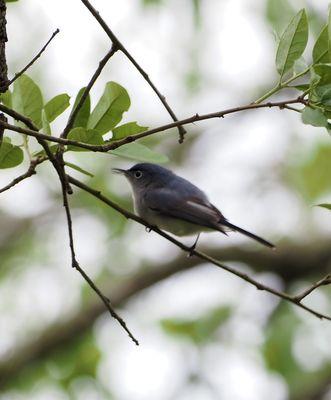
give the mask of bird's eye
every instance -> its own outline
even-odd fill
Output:
[[[143,175],[141,171],[138,170],[134,172],[134,176],[136,179],[140,179],[142,176]]]

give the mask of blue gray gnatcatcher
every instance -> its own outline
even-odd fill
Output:
[[[207,231],[216,230],[224,234],[228,231],[237,231],[257,241],[262,244],[271,248],[275,247],[272,243],[229,222],[217,208],[211,204],[204,192],[188,181],[178,176],[171,171],[158,165],[149,163],[140,163],[127,170],[114,168],[113,171],[124,175],[129,181],[132,186],[135,212],[142,218],[151,225],[179,236],[198,234],[203,231]]]

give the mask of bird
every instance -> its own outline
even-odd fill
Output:
[[[131,186],[132,190],[135,213],[143,219],[150,225],[178,236],[198,235],[192,249],[194,249],[196,245],[201,232],[218,231],[226,235],[230,231],[236,231],[254,240],[267,247],[274,249],[275,247],[272,243],[242,228],[231,223],[209,200],[206,194],[195,185],[166,168],[156,164],[148,163],[139,163],[128,169],[112,168],[113,172],[124,175],[128,180]]]

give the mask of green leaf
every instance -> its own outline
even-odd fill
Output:
[[[198,344],[206,343],[213,340],[218,329],[228,320],[231,315],[231,309],[226,306],[219,307],[210,311],[205,315],[197,319],[165,319],[161,321],[161,326],[165,332],[170,335],[180,337]]]
[[[300,363],[294,355],[293,348],[298,330],[300,327],[300,320],[287,304],[283,304],[279,306],[266,328],[265,337],[265,342],[262,347],[262,353],[264,357],[265,364],[267,368],[280,374],[286,381],[292,392],[294,386],[298,384],[303,385],[303,376],[307,377],[307,372],[303,375],[302,367]],[[302,395],[296,398],[302,398]]]
[[[90,177],[94,177],[94,175],[86,170],[77,165],[66,161],[65,164],[67,166],[70,168],[71,168],[77,171]]]
[[[301,154],[295,154],[294,158],[289,161],[289,168],[288,168],[291,187],[297,189],[302,194],[309,205],[321,196],[327,195],[331,189],[331,181],[330,177],[331,165],[331,143],[325,142],[327,143],[317,143],[305,153]]]
[[[93,129],[87,130],[86,129],[81,127],[78,127],[71,130],[68,135],[68,139],[93,145],[102,145],[104,142],[102,136],[98,131]],[[69,150],[80,152],[85,151],[89,151],[89,150],[78,147],[69,144],[68,149]]]
[[[2,93],[0,97],[0,101],[6,106],[12,108],[12,94],[10,90],[9,89],[4,93]]]
[[[64,93],[56,96],[46,103],[44,107],[45,113],[49,122],[53,121],[68,108],[70,104],[69,99],[70,101],[70,97],[68,94]]]
[[[0,169],[12,168],[22,163],[24,157],[22,149],[17,146],[15,146],[5,141],[1,144],[0,151]]]
[[[285,73],[293,67],[295,61],[300,58],[304,51],[306,47],[308,39],[308,24],[306,12],[303,8],[299,13],[295,15],[281,37],[278,47],[276,55],[276,67],[281,79]]]
[[[314,109],[310,107],[305,107],[302,113],[302,121],[304,124],[311,125],[315,127],[326,127],[328,123],[328,122],[327,118],[320,109]]]
[[[162,4],[163,2],[163,0],[142,0],[144,6],[158,6]]]
[[[313,56],[313,60],[314,64],[321,63],[326,63],[329,61],[329,57],[328,53],[329,49],[329,41],[328,30],[328,26],[326,25],[322,30],[316,41],[315,45],[314,45],[312,54]]]
[[[328,84],[331,84],[331,63],[322,63],[314,66],[314,71],[319,77],[320,75],[320,79],[317,84],[320,86]]]
[[[117,156],[144,162],[159,163],[165,163],[169,161],[168,157],[162,154],[158,153],[139,143],[132,142],[134,143],[127,144],[122,146],[117,149],[111,151],[110,153]]]
[[[121,120],[124,112],[128,110],[130,106],[130,98],[125,88],[114,82],[107,82],[104,92],[96,106],[92,112],[89,119],[88,124],[88,129],[95,129],[103,135],[114,128]]]
[[[316,87],[315,92],[318,94],[319,98],[319,102],[321,103],[325,106],[330,106],[331,104],[331,85],[327,85],[320,87]]]
[[[90,116],[90,95],[88,94],[74,121],[73,128],[78,127],[82,127],[86,128],[87,126],[88,120]],[[76,97],[72,110],[74,110],[78,104],[86,88],[87,87],[82,87],[79,91]]]
[[[112,130],[113,134],[111,140],[118,140],[128,136],[140,133],[145,131],[149,128],[147,127],[140,126],[135,122],[130,122],[116,127]]]
[[[293,88],[294,88],[298,90],[303,92],[309,89],[310,88],[310,84],[297,84],[299,85],[294,85],[290,87]]]
[[[42,109],[42,129],[43,133],[50,135],[51,135],[51,128],[44,109],[43,111]]]
[[[42,115],[43,101],[41,92],[39,88],[35,82],[30,78],[26,75],[21,75],[14,83],[14,88],[12,96],[12,105],[14,110],[20,113],[29,118],[40,128],[42,124]]]
[[[306,70],[308,66],[306,62],[303,57],[301,57],[295,61],[293,68],[294,74],[299,74],[305,70]]]
[[[322,204],[318,204],[317,206],[325,208],[329,210],[331,210],[331,204],[323,203]]]

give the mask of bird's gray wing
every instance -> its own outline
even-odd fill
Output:
[[[161,215],[178,219],[181,219],[194,224],[223,231],[220,226],[220,222],[226,220],[219,210],[210,203],[206,197],[202,198],[190,195],[184,196],[182,192],[177,193],[173,190],[161,188],[160,189],[149,191],[145,194],[144,199],[145,206]]]

